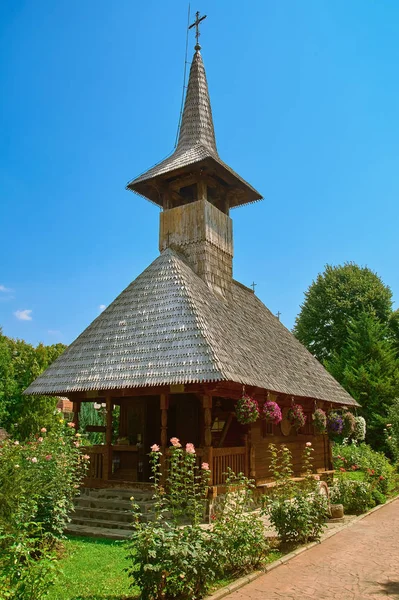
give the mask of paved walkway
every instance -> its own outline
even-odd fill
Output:
[[[259,578],[237,591],[227,596],[224,600],[363,600],[370,599],[381,600],[385,598],[399,599],[399,500],[396,500],[325,541]]]

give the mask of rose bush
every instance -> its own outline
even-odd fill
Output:
[[[61,539],[73,505],[73,499],[78,491],[87,467],[87,459],[82,456],[80,448],[81,442],[73,427],[68,427],[61,415],[57,414],[56,423],[49,432],[43,427],[33,438],[23,443],[9,439],[3,441],[0,452],[0,588],[5,598],[34,599],[42,597],[46,587],[39,585],[38,574],[41,582],[51,578],[54,571],[54,560],[53,549],[57,541]]]

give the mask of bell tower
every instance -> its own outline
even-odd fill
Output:
[[[203,18],[197,12],[195,24],[197,41],[191,67],[178,141],[175,151],[166,159],[128,184],[127,188],[143,196],[161,207],[159,247],[161,252],[169,247],[184,255],[191,267],[209,286],[213,291],[226,297],[229,295],[232,279],[233,240],[232,221],[229,215],[230,209],[262,199],[260,194],[220,159],[217,148],[206,74],[200,50],[198,25]]]

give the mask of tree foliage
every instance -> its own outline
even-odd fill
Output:
[[[389,335],[388,327],[371,314],[361,313],[357,318],[349,323],[347,338],[340,352],[335,352],[331,359],[325,362],[327,369],[361,405],[360,413],[364,416],[367,422],[367,430],[366,439],[375,448],[381,448],[384,443],[383,432],[383,427],[386,422],[388,411],[399,391],[399,373],[395,347]]]
[[[65,350],[66,346],[62,344],[58,344],[47,346],[40,344],[35,347],[22,340],[10,338],[4,335],[0,328],[0,425],[20,439],[25,439],[42,426],[49,426],[53,418],[57,398],[41,396],[28,397],[23,395],[23,391]]]
[[[331,358],[334,353],[339,353],[346,343],[348,323],[357,319],[361,313],[368,313],[383,323],[387,323],[392,313],[392,294],[390,288],[384,284],[378,275],[366,267],[360,267],[352,262],[337,266],[327,265],[324,272],[320,274],[305,293],[305,299],[295,323],[294,334],[308,349],[315,356],[321,361]],[[399,314],[397,324],[399,333]]]

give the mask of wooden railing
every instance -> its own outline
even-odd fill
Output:
[[[104,455],[107,450],[107,446],[97,445],[99,446],[94,446],[84,447],[83,452],[90,456],[88,471],[86,477],[87,479],[102,480],[104,477]]]
[[[247,464],[248,460],[247,453],[247,449],[245,446],[239,447],[215,448],[212,449],[212,463],[211,467],[212,471],[212,481],[213,485],[219,485],[225,483],[227,469],[229,468],[236,473],[243,473],[247,475]]]

